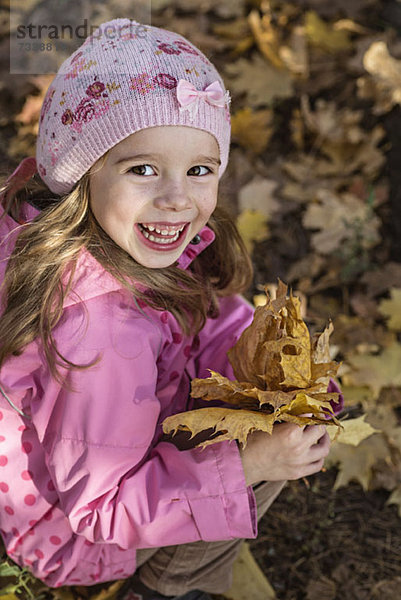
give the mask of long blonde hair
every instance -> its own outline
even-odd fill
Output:
[[[7,198],[4,207],[5,212],[19,222],[26,201],[42,209],[34,220],[22,226],[13,251],[9,259],[3,284],[3,313],[0,319],[0,367],[9,356],[20,354],[27,345],[35,339],[40,340],[52,375],[60,381],[58,367],[85,368],[91,365],[77,365],[69,361],[59,353],[52,332],[61,317],[65,298],[73,286],[76,263],[81,250],[85,248],[130,292],[157,310],[168,310],[175,316],[185,333],[197,333],[203,326],[207,317],[216,317],[218,313],[218,297],[242,292],[249,286],[252,276],[251,262],[234,222],[224,210],[217,208],[207,223],[216,234],[215,241],[198,256],[187,271],[173,265],[162,269],[149,269],[139,264],[107,235],[94,218],[89,202],[89,180],[91,174],[103,165],[107,152],[81,179],[67,195],[58,198],[50,191],[37,174],[23,189]],[[138,284],[145,285],[145,292],[138,288]],[[3,186],[0,191],[7,191],[7,185]]]

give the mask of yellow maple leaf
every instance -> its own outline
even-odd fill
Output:
[[[273,119],[273,112],[269,109],[253,110],[249,107],[246,107],[233,114],[231,119],[232,137],[233,141],[238,143],[244,148],[249,150],[256,155],[261,154],[267,147],[273,133],[272,121]]]
[[[401,345],[394,341],[388,347],[383,350],[381,354],[366,354],[360,355],[350,354],[346,361],[354,368],[343,376],[345,384],[357,386],[361,385],[368,386],[372,389],[374,399],[377,399],[382,388],[394,386],[401,386],[401,372],[400,368],[401,360]]]
[[[266,240],[269,236],[269,230],[267,225],[266,218],[263,214],[258,211],[252,210],[246,210],[241,213],[237,219],[237,227],[248,251],[252,253],[254,242]]]
[[[383,299],[379,304],[379,310],[384,316],[388,318],[387,324],[390,330],[401,331],[401,289],[397,288],[390,289],[391,299]]]
[[[356,418],[341,421],[342,428],[340,432],[334,432],[336,435],[335,440],[344,444],[348,444],[353,446],[357,446],[365,439],[375,433],[379,433],[381,431],[371,426],[366,420],[366,414]],[[332,435],[330,431],[331,438],[334,439],[334,435]]]
[[[391,450],[381,434],[373,435],[362,441],[358,446],[353,446],[349,444],[336,443],[331,446],[330,452],[326,460],[326,466],[338,465],[338,472],[335,484],[333,490],[348,485],[349,482],[354,480],[359,482],[362,486],[364,490],[368,490],[373,474],[373,468],[379,460],[390,460]]]
[[[305,25],[306,35],[311,44],[312,44],[327,52],[333,53],[351,49],[352,45],[349,34],[346,30],[337,28],[332,25],[327,23],[318,16],[316,12],[312,11],[308,11],[305,16]]]
[[[244,409],[238,410],[230,408],[210,407],[212,408],[203,408],[174,415],[165,419],[163,423],[163,429],[165,433],[174,433],[180,430],[191,432],[192,437],[205,430],[205,429],[214,428],[214,432],[220,434],[217,438],[204,441],[201,445],[204,446],[226,440],[238,440],[244,447],[248,436],[252,431],[259,430],[271,433],[274,421],[274,414],[263,413]]]

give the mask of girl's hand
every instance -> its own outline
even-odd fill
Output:
[[[248,436],[247,446],[240,450],[247,485],[252,485],[261,481],[271,481],[294,480],[319,472],[323,466],[324,460],[330,450],[330,439],[325,426],[321,425],[311,425],[303,427],[288,423],[281,423],[274,426],[272,434],[256,431]]]

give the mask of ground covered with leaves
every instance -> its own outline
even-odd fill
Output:
[[[399,597],[401,540],[401,167],[401,3],[397,0],[287,0],[152,0],[152,24],[183,33],[205,52],[218,67],[231,94],[233,140],[229,167],[221,183],[221,201],[233,213],[254,260],[255,278],[248,298],[257,304],[265,285],[275,285],[279,276],[303,299],[304,317],[312,334],[321,331],[332,320],[331,359],[342,363],[337,374],[346,397],[342,419],[362,416],[377,431],[356,445],[336,442],[327,462],[327,471],[305,481],[291,482],[262,521],[258,540],[251,543],[254,554],[281,600],[385,600]],[[2,71],[0,102],[0,155],[4,171],[15,166],[21,158],[34,154],[39,110],[53,75],[9,75],[9,25],[7,8],[0,2],[0,67]],[[121,16],[135,18],[124,0],[90,3],[92,24]],[[13,9],[35,16],[43,10],[47,2],[14,0]],[[82,3],[70,0],[62,10],[78,12]],[[58,592],[57,598],[78,598],[77,592]],[[112,594],[96,589],[97,598],[112,598]]]
[[[395,507],[386,505],[388,495],[382,490],[364,492],[357,483],[351,483],[337,492],[332,490],[336,474],[334,468],[324,473],[308,478],[307,484],[303,481],[291,482],[272,506],[260,527],[258,539],[251,543],[251,548],[280,600],[394,600],[400,596],[401,521],[398,517]]]

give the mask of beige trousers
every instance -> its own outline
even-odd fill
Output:
[[[223,593],[232,585],[232,566],[243,542],[242,538],[228,541],[214,542],[206,542],[200,541],[188,544],[147,549],[137,550],[137,574],[145,585],[161,594],[168,596],[181,595],[195,589],[216,594]],[[263,482],[254,487],[257,506],[258,521],[263,516],[284,487],[285,482]]]

